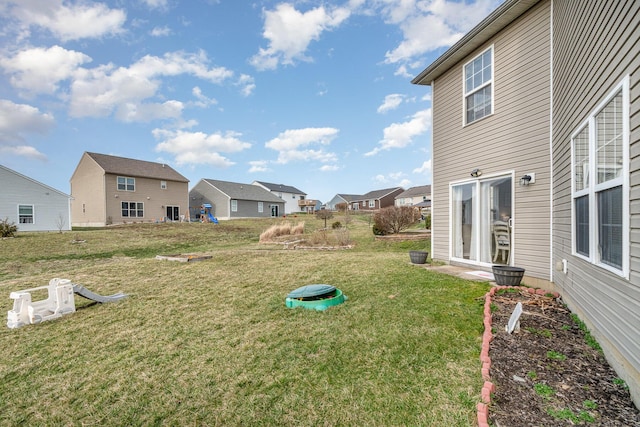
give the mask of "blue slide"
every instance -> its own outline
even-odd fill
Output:
[[[215,224],[218,224],[218,221],[209,211],[208,216],[208,217],[210,221],[211,222]]]

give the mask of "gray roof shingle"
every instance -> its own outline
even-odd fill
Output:
[[[224,181],[209,179],[202,179],[232,199],[273,202],[285,203],[282,199],[276,196],[272,193],[259,186],[250,184],[246,184]]]
[[[94,160],[106,173],[126,176],[150,178],[172,181],[183,182],[190,182],[187,178],[180,174],[168,165],[160,163],[146,161],[89,152],[85,153]]]
[[[281,184],[277,184],[260,181],[254,181],[267,188],[271,191],[284,192],[288,193],[305,195],[307,194],[294,187]]]

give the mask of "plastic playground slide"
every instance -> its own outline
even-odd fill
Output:
[[[208,215],[209,221],[215,224],[218,224],[218,221],[209,211]]]
[[[108,296],[99,295],[89,290],[82,286],[77,284],[73,284],[73,289],[74,293],[88,299],[101,303],[106,303],[113,302],[117,301],[126,297],[126,295],[122,293],[119,293]]]

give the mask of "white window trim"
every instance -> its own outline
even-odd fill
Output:
[[[135,192],[136,183],[135,182],[135,177],[119,176],[117,176],[116,183],[116,187],[117,191]],[[133,181],[133,190],[128,190],[127,187],[127,181],[128,179],[132,179]],[[117,181],[121,178],[124,178],[125,182],[124,186],[125,188],[124,189],[120,189],[119,186],[119,182]]]
[[[629,194],[629,153],[630,149],[629,142],[630,125],[629,96],[629,75],[616,85],[580,125],[571,136],[571,233],[572,255],[613,273],[628,279],[630,274],[629,249],[630,240],[629,235],[630,231],[629,210],[630,199]],[[622,94],[622,104],[623,126],[622,137],[623,151],[622,172],[620,177],[602,184],[597,184],[597,171],[595,135],[596,130],[595,118],[620,90]],[[622,185],[622,196],[623,200],[622,213],[622,270],[601,262],[598,247],[598,223],[596,196],[599,191]],[[590,183],[587,189],[576,191],[575,184],[574,139],[587,125],[589,130],[589,169]],[[589,200],[589,256],[584,256],[576,251],[576,222],[575,199],[588,194]]]
[[[264,205],[263,202],[258,202],[257,208],[258,212],[259,213],[263,213],[264,209]]]
[[[121,218],[134,218],[132,219],[140,218],[144,218],[145,216],[145,211],[144,202],[128,201],[121,201],[120,206],[120,210]],[[128,204],[128,208],[127,210],[130,214],[132,210],[131,207],[132,202],[134,205],[135,209],[133,209],[136,215],[134,216],[128,215],[130,216],[123,216],[122,213],[123,209],[122,208],[122,203],[126,203]],[[142,215],[140,216],[137,215],[139,209],[138,208],[138,204],[142,204]]]
[[[28,204],[22,203],[17,205],[17,212],[18,224],[20,227],[20,224],[29,225],[36,224],[35,205],[31,204]],[[30,222],[21,223],[20,220],[20,206],[31,207],[31,217],[32,221]]]
[[[160,187],[162,190],[166,190],[167,188],[167,181],[160,181]]]
[[[237,201],[236,199],[232,199],[230,202],[231,206],[230,205],[231,211],[232,212],[237,212],[238,210]]]
[[[493,44],[462,65],[462,119],[463,127],[473,124],[493,115],[495,110],[495,86],[494,82],[495,78],[495,50]],[[466,92],[466,81],[465,69],[467,65],[489,50],[492,50],[491,61],[491,77],[490,81],[486,82],[482,85],[474,89],[470,92]],[[480,118],[467,123],[466,108],[466,98],[470,95],[491,84],[491,113]]]

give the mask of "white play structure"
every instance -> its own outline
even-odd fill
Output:
[[[67,279],[53,278],[47,286],[38,287],[10,293],[10,298],[14,300],[13,310],[8,311],[7,322],[7,326],[12,329],[31,324],[36,324],[47,320],[51,320],[76,311],[74,295],[77,294],[85,298],[102,303],[117,301],[127,296],[124,294],[120,293],[109,296],[104,296],[96,294],[79,285],[73,283]],[[31,293],[46,289],[49,295],[46,299],[33,302]]]

